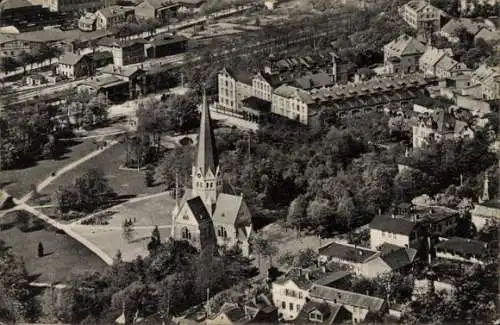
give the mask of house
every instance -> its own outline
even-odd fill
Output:
[[[335,85],[330,75],[324,71],[320,71],[315,73],[307,73],[300,77],[295,79],[292,84],[297,87],[304,90],[310,90],[316,88],[329,87]]]
[[[257,72],[252,79],[253,96],[269,102],[273,101],[272,100],[272,95],[273,91],[283,83],[278,73],[270,74],[263,72]]]
[[[143,62],[146,58],[145,44],[149,43],[143,39],[138,38],[130,40],[119,40],[113,37],[107,37],[100,39],[97,43],[101,51],[110,51],[113,55],[113,62],[115,66],[120,67],[132,64]]]
[[[496,46],[500,41],[500,31],[496,29],[485,28],[481,28],[481,29],[474,37],[474,42],[477,43],[479,39],[481,39],[494,46]]]
[[[314,283],[325,286],[333,287],[341,289],[350,287],[352,278],[352,274],[350,272],[341,270],[341,271],[326,272],[325,268],[325,273],[321,274],[319,278],[314,280]]]
[[[252,76],[245,71],[234,71],[226,67],[224,67],[222,71],[218,74],[218,93],[219,95],[218,104],[222,109],[232,111],[241,111],[242,105],[241,101],[253,95],[253,83]]]
[[[31,74],[26,77],[26,84],[29,86],[39,86],[47,82],[46,78],[42,75],[38,74]]]
[[[97,17],[95,14],[87,12],[81,17],[80,18],[78,22],[78,28],[83,31],[87,32],[94,31],[96,28],[96,23]]]
[[[440,30],[441,22],[441,10],[431,5],[428,1],[420,0],[412,0],[407,3],[398,9],[399,13],[407,24],[419,32],[428,33],[432,33]]]
[[[306,298],[308,297],[308,291],[311,287],[313,283],[304,276],[293,274],[295,275],[287,275],[273,282],[271,289],[273,301],[274,305],[277,307],[279,316],[286,321],[290,321],[296,319],[306,302]]]
[[[338,243],[333,242],[319,249],[319,262],[325,264],[333,262],[348,265],[356,275],[368,278],[374,278],[384,273],[402,269],[412,264],[417,252],[414,248],[401,247],[385,243],[380,246],[378,251],[351,245]]]
[[[420,116],[417,124],[413,126],[413,148],[421,148],[427,145],[431,141],[440,141],[443,139],[474,138],[474,132],[467,123],[456,119],[453,113],[448,110],[441,109],[430,115]]]
[[[399,69],[393,69],[392,73],[410,73],[418,71],[419,58],[423,55],[426,50],[426,46],[416,39],[405,34],[404,34],[384,46],[384,65],[388,65],[390,61],[394,61],[394,58],[398,59],[399,65]]]
[[[453,237],[449,238],[440,238],[440,242],[435,245],[436,257],[446,259],[476,264],[485,264],[485,261],[493,257],[489,250],[488,244],[477,240],[457,237]]]
[[[56,69],[56,74],[70,79],[74,79],[90,75],[92,74],[94,69],[92,61],[88,55],[81,55],[69,52],[67,52],[60,57]]]
[[[256,324],[273,323],[278,321],[277,313],[277,309],[271,306],[261,307],[254,304],[248,305],[246,304],[242,305],[234,303],[224,303],[217,314],[207,317],[205,324],[208,325],[225,325]]]
[[[351,319],[353,323],[361,322],[368,318],[372,314],[382,314],[387,312],[387,304],[384,299],[379,298],[348,291],[328,287],[315,284],[313,284],[309,292],[310,300],[314,302],[326,302],[341,305],[351,313]]]
[[[239,247],[245,257],[249,255],[249,240],[252,233],[252,215],[242,195],[233,195],[223,184],[222,175],[208,106],[205,95],[203,95],[202,115],[200,125],[200,131],[196,159],[192,169],[192,189],[186,189],[183,198],[176,205],[172,212],[172,222],[171,237],[175,239],[181,239],[190,241],[192,245],[200,249],[206,249],[210,250],[219,247]]]
[[[436,63],[440,60],[445,56],[453,57],[453,53],[451,49],[440,49],[433,47],[429,46],[419,60],[419,70],[425,74],[423,75],[430,76],[436,76]]]
[[[174,16],[179,8],[180,8],[181,4],[167,0],[145,0],[135,7],[135,16],[146,20],[149,19],[155,19],[161,22],[167,22],[169,18]]]
[[[466,33],[472,38],[473,38],[478,34],[481,29],[485,28],[489,30],[490,26],[483,20],[479,19],[463,18],[454,18],[444,25],[440,31],[439,35],[445,38],[450,42],[457,43],[461,40],[459,39],[460,35],[459,34],[461,30],[465,30]]]
[[[272,96],[271,112],[275,114],[280,115],[299,122],[303,124],[308,125],[312,122],[311,119],[313,119],[316,112],[313,110],[311,105],[316,104],[312,97],[307,91],[288,85],[282,85],[274,90]]]
[[[315,324],[322,325],[339,324],[344,323],[348,321],[350,322],[352,318],[352,314],[346,308],[339,304],[334,304],[327,302],[318,302],[308,301],[304,306],[300,312],[298,316],[293,322],[294,324],[303,325],[311,325]]]
[[[498,4],[498,0],[460,0],[459,3],[459,10],[462,14],[466,15],[473,11],[476,7],[477,6],[482,6],[487,5],[494,6]]]
[[[125,81],[127,85],[121,94],[117,93],[116,95],[125,95],[123,99],[133,99],[138,97],[147,93],[146,80],[146,72],[142,68],[138,67],[118,67],[114,65],[109,65],[102,68],[101,72],[104,77],[112,77],[116,80],[117,79],[116,83],[112,81],[110,82],[114,85],[122,85],[119,80]]]
[[[122,24],[126,22],[128,16],[134,16],[134,7],[128,7],[122,6],[115,5],[103,8],[95,12],[96,18],[96,30],[104,29],[108,29],[116,25]]]
[[[414,241],[417,240],[417,228],[416,222],[394,216],[389,216],[379,215],[374,218],[370,224],[370,245],[371,249],[376,250],[384,244],[386,243],[395,245],[401,247],[413,247]]]
[[[447,55],[443,55],[437,62],[434,67],[434,74],[437,78],[442,79],[448,78],[462,74],[468,70],[467,66],[463,63],[457,61]]]

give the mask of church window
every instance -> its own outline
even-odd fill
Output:
[[[182,230],[182,238],[187,240],[191,240],[191,234],[189,230],[185,227]]]
[[[228,238],[227,237],[227,232],[225,228],[225,227],[220,226],[222,227],[220,227],[218,228],[217,233],[218,237]]]

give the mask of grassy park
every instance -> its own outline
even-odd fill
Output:
[[[0,238],[12,249],[14,254],[22,258],[32,281],[42,283],[47,283],[66,282],[72,275],[84,272],[103,272],[108,267],[105,263],[91,251],[74,239],[67,235],[59,232],[34,217],[23,211],[15,211],[7,213],[0,221],[2,226],[0,228]],[[38,243],[42,243],[44,250],[44,257],[38,257]]]

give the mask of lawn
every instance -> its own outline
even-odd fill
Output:
[[[69,280],[72,275],[84,272],[104,272],[107,266],[102,260],[80,243],[69,236],[65,234],[58,233],[54,230],[48,228],[27,232],[22,232],[15,226],[0,232],[0,239],[4,240],[8,246],[10,246],[15,254],[22,257],[25,263],[27,271],[35,282],[50,282],[48,283],[63,282]],[[37,249],[39,241],[44,247],[45,256],[39,258],[37,255]]]
[[[105,150],[100,154],[84,162],[75,168],[65,173],[63,177],[58,178],[48,185],[41,193],[43,195],[50,195],[56,191],[60,186],[70,184],[76,177],[80,176],[87,170],[91,168],[99,168],[105,173],[111,186],[118,195],[122,197],[133,197],[146,194],[152,194],[161,192],[163,186],[146,187],[145,182],[144,171],[128,170],[120,169],[125,160],[126,150],[126,144],[120,143]]]
[[[95,150],[97,146],[90,140],[86,140],[81,142],[77,142],[73,145],[67,148],[68,152],[61,157],[63,158],[56,160],[43,160],[36,163],[35,165],[21,169],[0,171],[0,187],[3,186],[4,190],[13,196],[19,198],[31,191],[33,184],[37,184],[49,176],[53,172],[73,162]]]

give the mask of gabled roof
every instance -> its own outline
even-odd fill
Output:
[[[402,234],[405,235],[409,235],[412,231],[416,225],[415,223],[408,220],[402,218],[390,217],[382,215],[379,215],[374,218],[370,224],[370,228],[392,233]]]
[[[252,85],[252,75],[246,71],[240,70],[234,70],[230,68],[226,67],[224,67],[223,71],[225,70],[231,77],[240,82],[250,85]]]
[[[408,265],[409,265],[413,262],[417,252],[415,249],[397,246],[386,243],[381,245],[380,249],[382,253],[380,257],[392,270],[397,270]]]
[[[311,104],[315,102],[314,101],[311,95],[307,92],[299,88],[287,85],[281,85],[281,86],[276,89],[275,89],[273,93],[280,96],[288,98],[298,98],[307,104]]]
[[[396,55],[400,56],[420,54],[424,53],[426,49],[425,45],[420,42],[414,38],[409,36],[404,33],[397,38],[384,46],[384,49],[389,49]]]
[[[292,323],[303,325],[310,325],[314,324],[321,325],[328,325],[338,323],[344,320],[351,319],[351,317],[344,316],[344,318],[337,321],[337,317],[341,311],[346,315],[351,316],[351,313],[346,310],[342,305],[329,303],[325,302],[318,302],[310,301],[305,304],[297,317]],[[316,311],[322,314],[323,320],[321,323],[317,320],[311,321],[309,316],[311,312],[315,312]]]
[[[436,68],[438,68],[447,71],[451,71],[458,63],[457,61],[446,55],[445,55],[441,57],[441,58],[436,64]]]
[[[323,299],[329,302],[345,305],[364,308],[375,312],[381,311],[383,309],[385,301],[381,298],[369,296],[357,293],[319,285],[313,284],[310,290],[310,298]]]
[[[203,202],[199,196],[194,198],[193,198],[186,201],[186,203],[191,212],[192,212],[198,223],[204,222],[205,220],[210,219],[210,216]]]
[[[218,154],[215,141],[215,136],[213,130],[209,109],[205,93],[204,91],[203,95],[203,99],[201,117],[197,150],[197,158],[195,164],[197,172],[201,170],[204,176],[210,170],[213,174],[215,176],[219,165]]]
[[[237,220],[238,213],[243,201],[243,197],[235,195],[220,193],[217,198],[216,208],[213,214],[213,219],[215,223],[229,224],[234,225]]]
[[[474,36],[478,33],[481,28],[487,27],[486,23],[472,19],[468,18],[457,18],[451,20],[442,27],[441,32],[446,34],[455,35],[462,27],[470,34]]]
[[[58,63],[60,64],[71,65],[75,65],[85,57],[88,57],[85,55],[76,54],[71,52],[66,52],[66,53],[62,55],[59,59]]]
[[[500,41],[500,32],[497,30],[491,30],[487,28],[483,28],[476,34],[475,38],[476,42],[478,39],[482,39],[488,42],[492,42],[495,43],[499,41]]]
[[[289,281],[293,282],[294,284],[302,290],[309,290],[313,284],[313,282],[309,280],[308,280],[303,276],[294,273],[292,274],[288,274],[276,280],[275,281],[274,283],[281,285],[283,285]]]
[[[326,246],[319,248],[319,254],[325,256],[332,258],[337,258],[341,260],[357,263],[362,263],[379,252],[361,247],[357,247],[350,245],[333,242]]]
[[[321,71],[313,74],[309,73],[294,80],[294,82],[299,88],[306,89],[325,87],[330,86],[334,84],[332,79],[325,71]]]
[[[259,75],[273,88],[279,87],[279,86],[283,84],[283,82],[280,77],[280,74],[276,73],[270,74],[262,72],[260,72],[256,75],[260,76]]]
[[[113,5],[113,6],[106,7],[98,10],[95,14],[99,13],[103,16],[107,18],[117,16],[123,15],[134,11],[134,7],[122,6],[117,5]]]
[[[441,251],[452,252],[459,255],[464,256],[474,256],[479,257],[484,256],[487,251],[487,243],[478,240],[456,237],[452,237],[447,240],[443,241],[439,243],[435,246],[437,251]]]
[[[328,273],[316,280],[315,281],[316,284],[328,286],[340,280],[350,276],[350,272],[344,271],[335,271],[337,272],[332,272]]]
[[[448,110],[441,109],[436,112],[436,116],[435,118],[437,130],[439,133],[443,133],[454,132],[455,129],[456,119],[451,112],[446,111]]]
[[[420,57],[419,61],[421,65],[423,64],[433,66],[445,55],[452,55],[452,53],[451,49],[440,49],[432,47],[428,47],[422,56]]]

